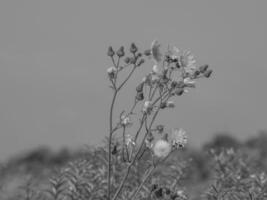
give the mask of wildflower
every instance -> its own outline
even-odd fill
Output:
[[[185,130],[181,129],[173,129],[172,132],[172,143],[173,147],[178,148],[184,147],[187,142],[188,138],[186,133]]]
[[[144,99],[144,95],[143,92],[137,92],[136,99],[138,101],[142,101]]]
[[[161,72],[160,67],[159,66],[155,64],[152,69],[152,72],[155,74],[160,74]]]
[[[127,134],[125,138],[125,143],[128,147],[130,145],[135,146],[136,144],[133,139],[131,135]]]
[[[162,158],[166,157],[171,151],[171,146],[167,141],[163,139],[159,139],[154,145],[153,148],[153,152],[157,157]]]
[[[175,106],[174,102],[172,101],[167,101],[166,104],[167,107],[170,108],[174,108]]]
[[[161,61],[162,57],[162,55],[160,51],[160,45],[158,41],[156,40],[155,39],[152,43],[151,48],[152,59],[153,59],[155,63],[159,63]]]
[[[151,149],[153,146],[152,142],[154,139],[154,137],[152,133],[150,132],[149,132],[145,140],[145,144],[147,148]]]
[[[107,70],[108,75],[110,79],[114,79],[115,75],[115,74],[117,70],[113,65],[111,68],[110,66]]]
[[[144,104],[143,108],[143,112],[148,113],[146,114],[150,114],[153,108],[151,102],[152,101],[145,101]]]
[[[131,121],[129,117],[124,115],[122,115],[121,118],[121,125],[125,127],[130,125],[131,123]]]
[[[194,57],[191,53],[190,51],[180,51],[177,47],[173,47],[173,49],[171,57],[173,59],[178,59],[177,66],[177,68],[183,67],[186,73],[193,74],[193,72],[197,69],[196,62],[195,58]]]

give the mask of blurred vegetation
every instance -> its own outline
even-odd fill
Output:
[[[206,199],[210,200],[221,199],[266,199],[267,189],[267,179],[265,174],[267,167],[267,131],[261,131],[258,135],[241,142],[229,134],[225,133],[218,133],[200,149],[189,148],[178,151],[163,165],[157,170],[144,186],[140,193],[139,199]],[[81,199],[105,199],[107,154],[105,145],[98,147],[89,147],[75,151],[71,151],[66,148],[58,152],[54,152],[44,146],[24,154],[11,158],[0,166],[0,199],[6,200],[17,199]],[[136,165],[130,178],[125,188],[125,192],[129,192],[141,182],[141,176],[146,168],[146,161],[150,154],[143,157]],[[121,174],[126,169],[126,165],[119,159],[121,158],[113,154],[114,174],[114,183],[113,187],[116,188],[121,179]],[[175,196],[170,192],[184,190],[186,195]],[[163,195],[163,191],[168,192],[169,197]]]

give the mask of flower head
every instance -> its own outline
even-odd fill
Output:
[[[121,118],[121,125],[124,126],[129,126],[131,123],[131,121],[129,117],[124,115],[122,115]]]
[[[172,132],[172,136],[171,134],[172,139],[172,143],[173,147],[178,148],[184,147],[187,142],[188,138],[186,133],[185,130],[181,129],[173,129]]]
[[[152,101],[145,101],[143,107],[143,112],[148,113],[146,114],[150,114],[153,108],[151,102]]]
[[[125,138],[125,142],[126,146],[132,145],[133,146],[137,145],[136,144],[133,139],[131,135],[127,134]]]
[[[171,147],[170,143],[163,139],[159,139],[153,146],[153,152],[157,157],[162,158],[166,157],[171,151]]]
[[[179,66],[183,67],[186,73],[193,74],[196,69],[197,69],[196,62],[195,58],[194,57],[190,51],[182,51],[177,48],[178,47],[173,47],[173,49],[171,57],[173,59],[178,59]]]
[[[115,76],[115,74],[117,70],[113,65],[111,68],[110,66],[107,70],[108,75],[110,79],[113,79]]]

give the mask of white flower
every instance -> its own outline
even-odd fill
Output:
[[[156,156],[162,158],[167,156],[171,151],[171,145],[165,140],[161,139],[157,141],[153,146],[153,151]]]
[[[179,65],[184,68],[185,72],[191,74],[197,69],[196,62],[196,61],[193,55],[190,51],[182,51],[177,48],[178,47],[173,47],[173,52],[172,50],[171,58],[174,59],[174,58],[178,59]]]
[[[161,72],[161,70],[159,66],[155,64],[152,69],[152,72],[156,74],[160,74]]]
[[[152,58],[156,64],[160,62],[162,59],[162,55],[160,51],[160,45],[158,41],[156,40],[154,40],[151,45],[151,50]]]
[[[191,53],[190,51],[183,51],[181,55],[179,61],[180,61],[180,65],[184,68],[186,73],[193,74],[196,69],[197,69],[196,62],[195,58],[194,57]]]
[[[133,139],[131,135],[127,134],[125,138],[125,143],[128,147],[130,145],[135,146],[136,144]]]
[[[188,138],[186,133],[185,130],[181,129],[174,129],[173,128],[171,137],[172,139],[172,145],[177,148],[179,148],[184,147],[187,142]]]
[[[115,76],[115,74],[117,70],[113,65],[111,68],[110,66],[107,70],[107,71],[109,78],[113,79]]]
[[[145,101],[144,104],[143,108],[143,112],[150,114],[150,113],[152,110],[152,106],[151,101]]]
[[[121,118],[121,125],[123,126],[127,126],[131,124],[131,121],[129,117],[124,115],[122,115]]]

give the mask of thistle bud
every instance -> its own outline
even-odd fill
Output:
[[[162,102],[160,105],[160,108],[163,109],[167,107],[167,103],[166,102]]]
[[[164,126],[162,125],[158,125],[157,124],[156,129],[158,132],[159,133],[161,134],[164,130]]]
[[[127,56],[124,60],[125,63],[128,64],[129,64],[131,59],[128,57]]]
[[[144,51],[144,55],[149,56],[151,55],[151,49],[146,50]]]
[[[111,67],[107,69],[107,72],[110,79],[114,79],[115,78],[116,70],[118,70],[114,67]]]
[[[125,55],[124,48],[122,45],[116,53],[118,57],[123,57]]]
[[[208,78],[209,78],[213,71],[210,69],[211,70],[207,70],[204,74],[205,77]]]
[[[178,83],[179,82],[173,81],[171,84],[171,88],[173,88],[173,89],[177,87]]]
[[[137,64],[137,66],[141,66],[145,61],[144,59],[140,59]]]
[[[182,88],[178,88],[175,92],[176,95],[180,96],[184,93],[184,89]]]
[[[138,101],[142,101],[144,99],[144,95],[143,92],[138,92],[136,96],[136,100]]]
[[[137,60],[137,58],[135,57],[131,57],[130,59],[130,63],[133,64],[135,64]]]
[[[130,52],[134,54],[136,53],[138,49],[137,48],[135,44],[136,43],[132,43],[130,48]]]
[[[199,71],[202,73],[205,73],[207,70],[209,66],[206,64],[207,65],[203,65],[199,67]]]
[[[168,101],[166,104],[167,107],[170,108],[174,108],[175,106],[174,102],[172,101]]]
[[[136,87],[136,91],[139,93],[141,93],[143,91],[144,83],[143,81],[142,83],[141,83]]]
[[[115,53],[112,47],[110,46],[109,46],[107,54],[108,56],[113,57]]]

